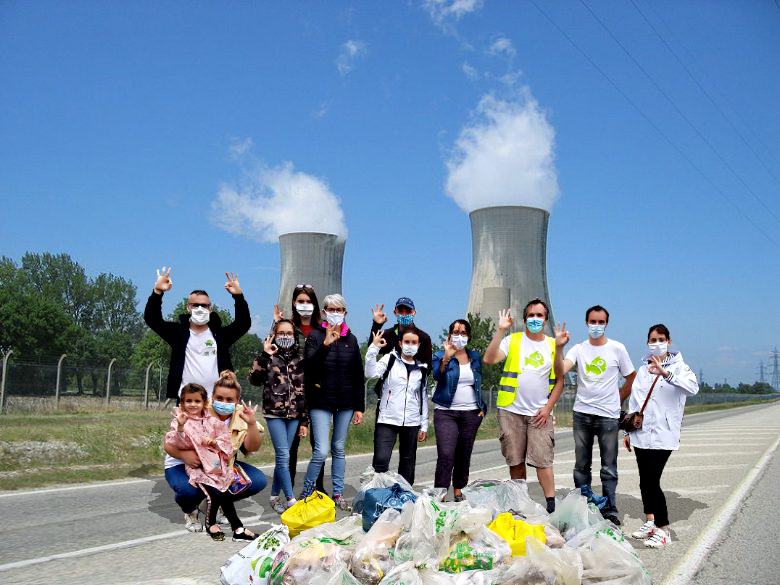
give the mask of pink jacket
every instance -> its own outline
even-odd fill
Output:
[[[166,435],[165,442],[183,450],[194,449],[201,460],[203,466],[196,468],[185,466],[192,485],[199,483],[213,486],[222,492],[226,491],[232,482],[233,478],[232,466],[233,448],[231,441],[231,432],[227,425],[222,421],[205,411],[202,418],[189,415],[182,432],[178,432],[178,423],[174,418],[171,423],[171,429]],[[208,446],[201,443],[201,437],[208,437],[216,440],[216,445]]]

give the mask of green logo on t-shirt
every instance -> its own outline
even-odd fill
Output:
[[[585,373],[593,373],[597,375],[603,374],[606,369],[606,361],[602,358],[597,356],[589,365],[586,361],[585,364]]]
[[[205,345],[211,347],[209,346],[213,346],[214,342],[211,340],[207,340],[206,342],[205,340]]]
[[[531,365],[535,367],[541,367],[544,363],[544,359],[541,353],[537,351],[529,356],[525,360],[525,365]]]

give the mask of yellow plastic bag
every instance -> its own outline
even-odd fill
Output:
[[[546,544],[546,538],[543,525],[535,525],[529,524],[521,520],[516,520],[511,513],[503,513],[498,515],[494,521],[488,525],[488,528],[506,540],[510,545],[512,552],[512,556],[526,556],[526,537],[531,536]]]
[[[315,491],[307,498],[298,501],[281,515],[281,520],[283,524],[289,528],[289,533],[290,537],[295,537],[303,531],[328,522],[334,522],[335,518],[335,504],[328,496],[317,491]]]

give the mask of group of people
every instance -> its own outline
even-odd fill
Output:
[[[550,513],[555,510],[553,407],[562,393],[565,375],[576,366],[578,383],[573,419],[575,449],[574,486],[590,488],[593,442],[599,441],[604,517],[620,526],[616,502],[618,438],[622,402],[630,395],[629,412],[644,412],[643,426],[628,429],[622,443],[635,453],[647,522],[633,535],[655,548],[669,543],[668,516],[660,478],[671,451],[677,450],[686,396],[698,392],[696,377],[677,351],[670,351],[671,335],[663,324],[651,326],[642,367],[636,372],[624,345],[605,336],[610,313],[598,304],[585,312],[588,338],[563,353],[570,337],[565,324],[547,328],[554,336],[544,335],[550,310],[542,299],[530,300],[523,311],[524,331],[508,334],[515,321],[509,309],[499,314],[497,331],[483,355],[469,347],[472,326],[465,318],[452,321],[442,349],[433,355],[431,337],[415,325],[416,308],[410,297],[397,299],[390,327],[383,305],[374,306],[370,345],[363,360],[358,341],[347,324],[347,303],[340,294],[327,295],[320,304],[312,286],[300,283],[294,290],[288,319],[285,307],[275,307],[273,326],[249,374],[248,383],[262,388],[262,411],[276,456],[270,495],[271,507],[280,514],[296,503],[294,484],[299,440],[308,436],[313,448],[300,495],[304,498],[324,489],[324,462],[331,451],[333,501],[340,510],[351,509],[344,496],[345,444],[349,428],[363,422],[366,378],[376,379],[377,404],[372,465],[377,472],[388,472],[393,449],[399,443],[399,474],[414,484],[417,444],[427,440],[429,419],[428,384],[431,374],[436,385],[431,397],[437,453],[434,487],[453,491],[455,501],[463,501],[476,434],[488,410],[481,394],[482,364],[504,363],[497,400],[500,446],[512,479],[526,479],[527,465],[535,468]],[[162,269],[145,309],[145,322],[172,347],[167,396],[178,401],[166,440],[166,477],[185,516],[188,531],[199,531],[198,504],[206,498],[206,526],[213,539],[224,539],[218,524],[231,524],[235,540],[252,539],[255,535],[242,527],[234,503],[267,487],[264,474],[238,457],[247,456],[261,447],[261,428],[251,403],[244,404],[228,350],[252,325],[237,278],[229,273],[225,288],[235,299],[235,320],[224,327],[204,290],[194,290],[178,322],[165,322],[161,313],[162,294],[171,289],[170,270]]]

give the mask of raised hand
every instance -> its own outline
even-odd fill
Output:
[[[561,327],[560,321],[557,327],[553,328],[555,335],[556,347],[562,348],[569,342],[570,338],[569,333],[566,329],[566,323],[565,321]]]
[[[669,372],[663,368],[662,361],[660,357],[655,356],[651,356],[651,364],[648,369],[649,373],[656,375],[660,375],[665,378],[669,376]]]
[[[452,358],[457,351],[457,347],[451,342],[451,336],[448,336],[447,340],[444,342],[443,347],[445,351],[444,359],[448,360]]]
[[[499,311],[498,330],[506,330],[510,328],[513,324],[513,317],[510,315],[511,309],[508,309],[503,311]]]
[[[383,312],[384,306],[377,303],[375,307],[372,310],[373,317],[373,321],[381,325],[387,322],[387,313]]]
[[[183,425],[187,422],[188,418],[187,414],[178,407],[175,407],[173,412],[171,413],[173,417],[177,422],[179,427],[183,427]]]
[[[241,403],[244,408],[243,408],[239,414],[239,417],[250,426],[255,425],[257,421],[256,420],[256,412],[259,405],[255,405],[253,409],[250,400],[248,406],[242,399]]]
[[[278,305],[274,305],[274,321],[275,323],[283,319],[283,314]]]
[[[167,273],[165,267],[162,268],[162,274],[160,270],[157,270],[157,279],[154,286],[154,291],[161,293],[165,292],[171,289],[172,283],[170,276],[171,268],[168,268]]]
[[[205,437],[201,437],[201,444],[207,446],[211,446],[216,445],[216,440],[212,438],[204,436]]]
[[[231,271],[231,273],[226,272],[225,274],[229,281],[226,283],[224,288],[232,295],[237,295],[242,293],[238,280],[237,275],[234,275]]]
[[[332,325],[328,324],[326,328],[326,334],[324,342],[325,346],[330,346],[331,344],[339,339],[341,335],[341,325]]]
[[[384,331],[380,331],[377,333],[372,333],[372,344],[379,348],[386,346],[387,342],[383,337]]]
[[[273,343],[273,339],[272,335],[268,335],[263,342],[265,352],[270,355],[274,355],[278,351],[278,347]]]

